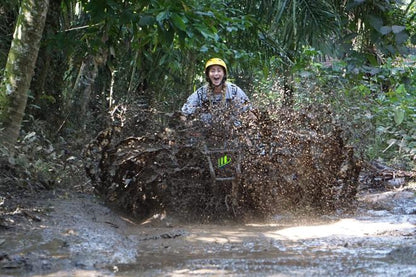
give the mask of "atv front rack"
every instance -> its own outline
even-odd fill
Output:
[[[241,151],[238,149],[230,149],[225,147],[221,148],[215,148],[209,149],[207,145],[205,144],[203,148],[203,153],[206,157],[208,162],[210,173],[211,176],[214,182],[219,181],[231,181],[236,180],[240,177],[241,173]],[[211,156],[214,154],[222,154],[220,153],[233,154],[234,154],[237,159],[233,162],[234,170],[232,176],[221,177],[217,176],[217,175]]]

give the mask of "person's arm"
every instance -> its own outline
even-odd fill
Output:
[[[250,101],[248,97],[242,89],[236,85],[232,83],[228,83],[227,86],[227,99],[231,99],[236,104],[240,104],[238,105],[249,103]]]
[[[251,110],[252,108],[250,101],[248,97],[245,93],[241,88],[234,84],[232,84],[231,87],[231,92],[234,103],[240,107],[242,112],[243,111]]]
[[[248,97],[242,89],[237,86],[237,92],[236,96],[240,103],[243,104],[248,104],[250,101]]]
[[[200,104],[200,100],[198,94],[198,92],[196,91],[188,97],[186,103],[183,105],[181,110],[184,115],[188,116],[194,113],[198,106],[199,108]]]

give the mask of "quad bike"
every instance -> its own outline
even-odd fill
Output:
[[[235,217],[238,212],[238,208],[241,196],[241,178],[242,174],[241,169],[242,156],[243,156],[240,144],[235,134],[233,123],[223,113],[222,116],[207,123],[198,121],[196,129],[200,132],[192,132],[191,144],[199,148],[206,161],[206,165],[209,171],[212,196],[212,200],[217,209],[219,205],[224,205],[227,211],[231,212]]]
[[[207,160],[212,183],[212,187],[215,195],[221,194],[221,192],[225,192],[224,200],[227,210],[232,210],[233,214],[236,215],[236,209],[238,206],[239,194],[239,190],[241,178],[241,160],[242,156],[241,149],[239,149],[238,145],[231,145],[227,143],[223,143],[221,146],[209,145],[206,142],[203,146],[203,153]],[[228,185],[227,184],[232,186],[227,189],[229,190],[223,188]]]
[[[321,111],[308,110],[303,113],[283,110],[278,110],[271,116],[267,113],[258,113],[254,121],[244,113],[241,117],[235,117],[232,112],[211,111],[212,117],[209,121],[204,120],[197,114],[192,118],[182,119],[182,115],[169,115],[162,128],[149,128],[153,125],[139,124],[146,127],[144,132],[127,137],[138,127],[137,123],[141,116],[129,117],[132,126],[117,133],[115,127],[102,131],[85,151],[87,158],[86,169],[98,194],[109,202],[131,213],[138,218],[146,218],[156,213],[166,212],[179,215],[184,218],[209,220],[231,216],[238,217],[248,212],[265,215],[269,215],[289,209],[312,210],[327,212],[336,211],[338,207],[353,203],[356,194],[360,167],[354,156],[353,149],[346,144],[337,126],[333,124],[328,114]],[[308,113],[322,117],[311,117]],[[151,120],[158,123],[162,120]]]

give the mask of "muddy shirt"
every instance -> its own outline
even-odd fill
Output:
[[[183,114],[187,115],[191,115],[195,112],[197,108],[201,108],[212,100],[213,107],[214,106],[222,101],[222,94],[214,95],[208,95],[209,87],[210,86],[206,85],[201,87],[188,97],[186,102],[181,109]],[[227,82],[226,85],[225,101],[227,105],[231,102],[234,106],[240,107],[241,105],[242,110],[246,110],[248,106],[245,104],[249,104],[249,99],[242,89],[237,86],[237,85]]]

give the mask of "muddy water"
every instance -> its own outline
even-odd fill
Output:
[[[360,195],[360,207],[354,216],[307,218],[282,215],[274,217],[267,223],[262,222],[209,224],[183,224],[176,220],[162,216],[155,216],[144,222],[135,222],[105,207],[93,196],[73,194],[34,200],[40,220],[28,220],[28,224],[18,224],[13,228],[0,232],[0,276],[220,276],[382,276],[416,276],[416,200],[414,190],[407,189],[376,193],[367,193]]]

